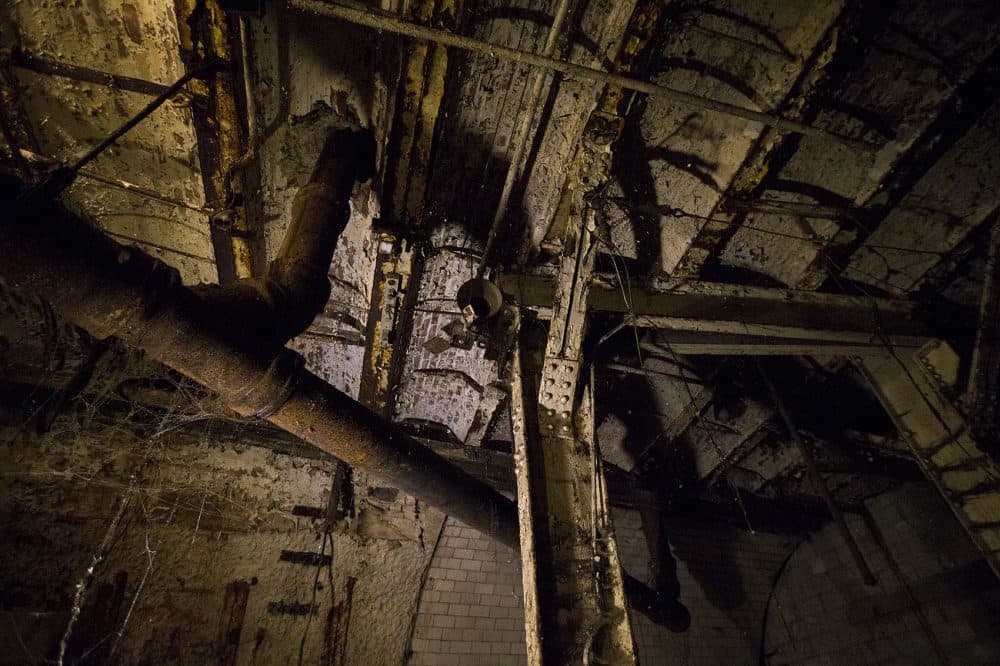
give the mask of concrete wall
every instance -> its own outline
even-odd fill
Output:
[[[894,574],[889,561],[859,517],[848,516],[849,524],[879,582],[870,588],[862,583],[842,541],[829,526],[797,549],[776,588],[768,622],[766,648],[771,664],[910,663],[941,663],[919,618],[923,616],[951,664],[1000,664],[1000,584],[933,489],[926,485],[914,485],[887,493],[868,502],[869,509],[892,557],[897,561],[902,580]]]
[[[218,421],[195,433],[182,429],[131,441],[124,427],[90,432],[60,420],[47,437],[36,438],[19,426],[6,426],[0,410],[0,527],[6,548],[0,572],[0,663],[42,663],[54,659],[63,640],[68,663],[175,663],[284,664],[299,663],[394,666],[402,662],[421,582],[444,517],[367,475],[355,471],[352,488],[354,510],[343,520],[328,522],[334,500],[347,496],[343,486],[331,482],[335,463],[246,445],[249,431],[223,442]]]

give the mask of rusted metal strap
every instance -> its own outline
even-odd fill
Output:
[[[305,368],[305,360],[301,355],[291,349],[283,348],[275,357],[258,383],[248,387],[245,392],[228,397],[227,403],[239,414],[265,420],[279,411],[289,400],[297,387]]]

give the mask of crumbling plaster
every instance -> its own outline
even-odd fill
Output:
[[[36,55],[108,72],[169,85],[184,73],[173,3],[115,1],[79,3],[70,8],[48,1],[5,3],[0,13],[6,49],[18,45]],[[91,216],[121,243],[136,244],[179,269],[186,284],[217,281],[207,214],[154,201],[81,178],[64,195],[68,204]],[[141,109],[151,99],[144,95],[18,69],[14,71],[23,90],[22,102],[45,157],[72,161]],[[106,177],[125,180],[195,207],[209,206],[202,186],[196,139],[187,97],[179,94],[101,156],[89,168]]]

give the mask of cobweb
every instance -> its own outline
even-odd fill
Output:
[[[99,341],[60,319],[46,302],[16,290],[0,280],[0,443],[6,452],[3,467],[5,503],[14,517],[16,502],[40,493],[59,493],[68,481],[84,488],[113,485],[114,506],[108,507],[110,517],[78,572],[69,589],[70,601],[65,625],[54,646],[41,647],[9,617],[8,626],[27,659],[35,663],[98,663],[112,659],[133,615],[163,539],[162,531],[157,539],[151,528],[170,525],[182,499],[178,488],[169,488],[175,502],[164,517],[162,501],[165,492],[155,468],[172,454],[166,444],[169,435],[185,430],[207,441],[221,423],[237,433],[248,422],[226,408],[215,394],[114,339]],[[124,617],[100,636],[82,635],[79,618],[93,596],[96,573],[126,531],[136,525],[145,531],[145,552],[136,554],[146,561],[136,588],[123,605]],[[198,526],[210,492],[206,488],[199,507],[179,507],[198,511]],[[97,443],[88,447],[75,446],[82,441]],[[82,449],[93,455],[78,455]]]

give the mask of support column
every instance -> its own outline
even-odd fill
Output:
[[[542,356],[539,345],[531,345],[531,325],[526,323],[519,358],[513,367],[523,373],[513,384],[524,392],[514,400],[512,414],[524,422],[515,424],[519,504],[527,504],[528,510],[522,510],[522,543],[522,565],[526,573],[537,569],[546,573],[525,582],[526,618],[530,663],[635,663],[635,653],[613,530],[607,510],[603,474],[594,435],[592,397],[588,371],[581,377],[581,351],[586,315],[586,293],[596,251],[588,228],[592,215],[589,211],[572,214],[564,247],[553,314]]]
[[[974,435],[984,444],[992,445],[994,453],[1000,454],[1000,221],[993,221],[981,301],[980,318],[969,381],[968,398],[971,425]]]

